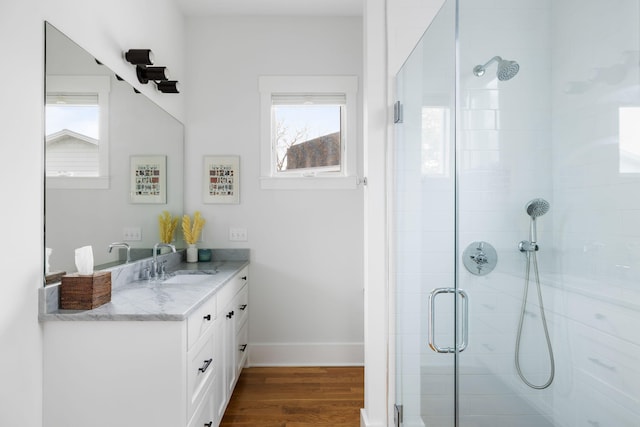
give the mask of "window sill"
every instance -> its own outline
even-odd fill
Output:
[[[260,185],[262,190],[352,190],[358,188],[358,180],[356,176],[338,177],[321,177],[316,176],[312,177],[260,177]]]

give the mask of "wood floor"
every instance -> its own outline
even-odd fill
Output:
[[[362,367],[271,367],[269,368],[245,368],[242,372],[222,421],[220,427],[246,426],[259,427],[358,427],[360,423],[360,410],[364,405],[364,371]]]

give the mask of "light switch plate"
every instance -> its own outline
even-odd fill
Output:
[[[245,228],[229,228],[229,240],[232,241],[246,241],[248,240],[247,233],[247,229]]]
[[[123,229],[123,241],[140,241],[142,240],[141,229],[140,227],[126,227],[124,228]]]

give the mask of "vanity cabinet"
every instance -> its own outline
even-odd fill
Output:
[[[246,348],[246,336],[248,305],[248,267],[245,266],[184,320],[112,320],[48,321],[43,323],[44,339],[44,427],[136,427],[140,426],[171,427],[182,426],[189,427],[218,426],[234,387],[242,365],[246,362],[246,350],[239,353],[239,344]]]
[[[220,362],[219,380],[216,384],[217,388],[216,397],[216,409],[217,417],[221,420],[242,368],[246,362],[248,351],[247,319],[248,315],[248,273],[246,268],[235,277],[233,282],[218,297],[218,310],[220,314],[220,319],[217,323],[217,333],[227,345],[218,347],[216,357]]]

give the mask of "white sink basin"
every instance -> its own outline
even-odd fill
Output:
[[[180,274],[171,277],[160,282],[163,284],[192,284],[205,282],[209,280],[211,275],[203,274]]]

